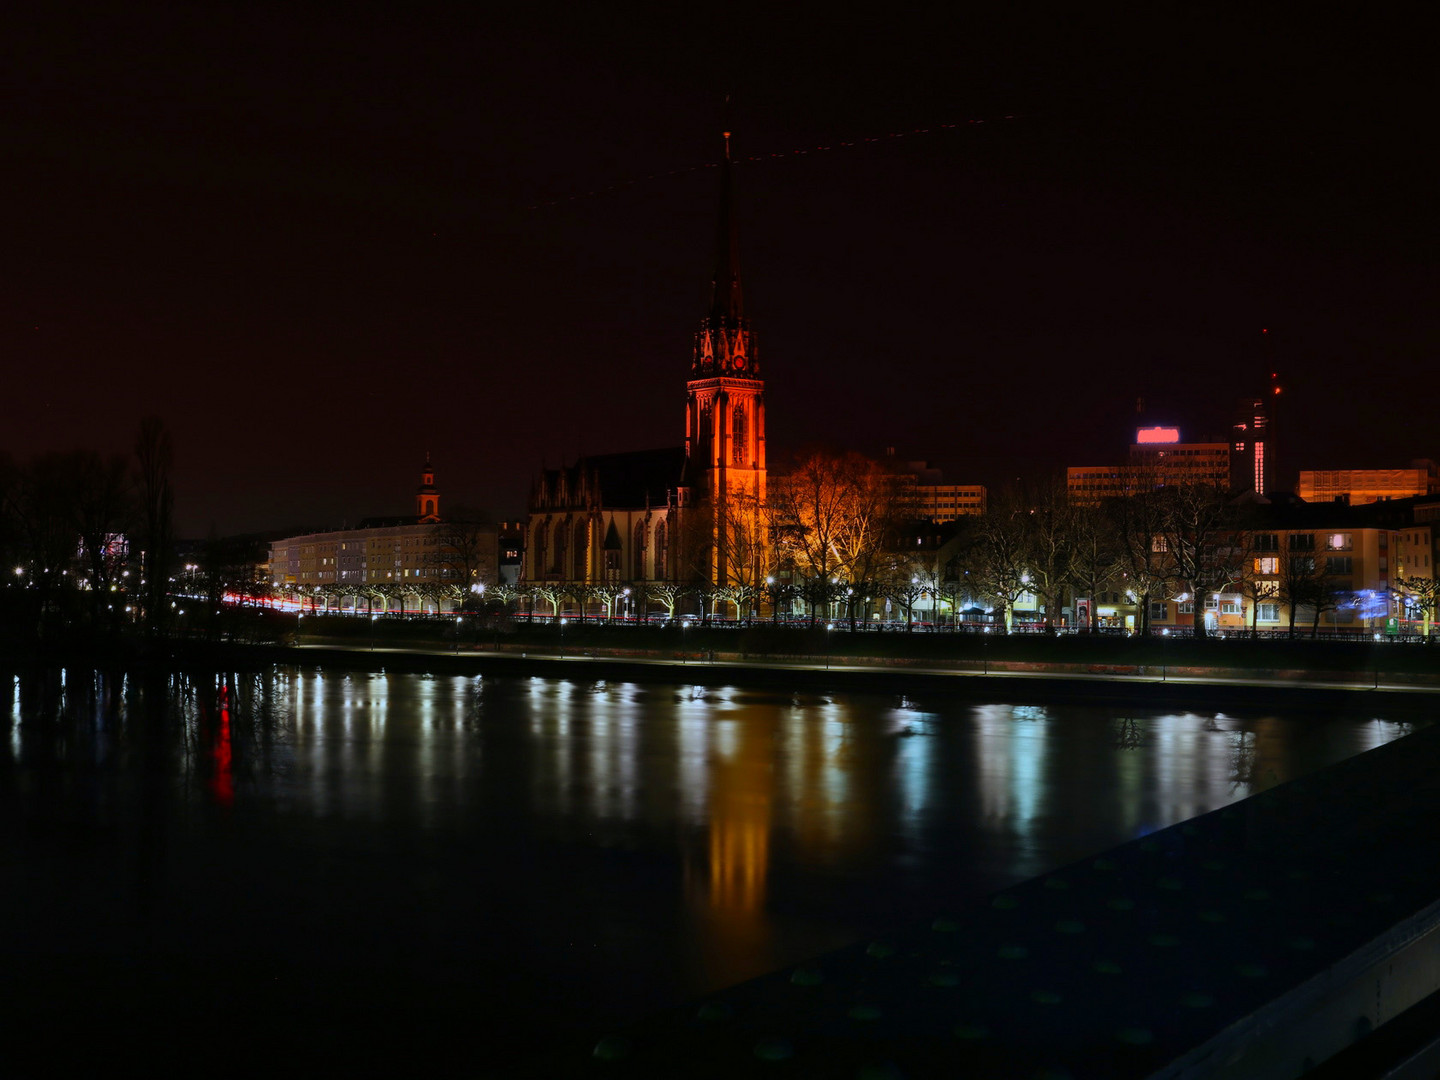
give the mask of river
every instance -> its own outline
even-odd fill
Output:
[[[959,702],[859,694],[792,695],[732,687],[275,669],[258,673],[137,676],[89,671],[6,672],[0,685],[0,801],[6,857],[0,869],[0,940],[11,971],[46,997],[18,1015],[42,1021],[54,1011],[110,1018],[118,1044],[152,1046],[160,1023],[186,1058],[217,1015],[241,1017],[250,1034],[230,1049],[311,1045],[330,1059],[502,1061],[571,1039],[578,1045],[654,1009],[800,960],[1219,807],[1407,734],[1408,724],[1372,715],[1182,712]],[[470,1025],[456,1045],[456,1016]]]

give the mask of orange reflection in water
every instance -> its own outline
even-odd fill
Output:
[[[727,985],[773,964],[773,930],[765,908],[774,781],[774,730],[770,723],[727,720],[709,726],[708,739],[712,763],[707,865],[687,865],[686,893],[692,913],[698,924],[695,937],[703,980],[711,985]]]

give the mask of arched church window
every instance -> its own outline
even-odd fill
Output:
[[[632,571],[631,578],[637,582],[645,578],[645,524],[643,520],[635,523],[631,549]]]
[[[557,520],[554,526],[554,540],[551,565],[549,569],[554,574],[563,575],[565,568],[566,544],[566,522],[562,520]]]
[[[583,520],[576,522],[574,533],[574,545],[573,549],[574,565],[573,580],[580,581],[586,580],[588,556],[588,523]]]
[[[732,435],[731,439],[732,455],[732,462],[737,465],[744,465],[747,459],[747,426],[745,409],[741,406],[733,408],[732,419]]]
[[[654,577],[658,580],[664,580],[668,579],[667,566],[667,535],[666,522],[662,520],[655,526],[654,551]]]
[[[715,448],[713,444],[714,437],[713,410],[710,402],[706,402],[701,406],[699,432],[699,444],[696,448],[697,453],[702,450],[710,464],[715,464]]]
[[[533,555],[531,564],[534,575],[539,578],[546,572],[547,528],[544,522],[540,521],[535,524],[532,542]]]

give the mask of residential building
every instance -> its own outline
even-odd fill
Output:
[[[496,580],[498,535],[495,525],[442,519],[433,469],[428,454],[416,497],[416,514],[411,517],[365,519],[358,528],[324,531],[283,538],[270,543],[268,573],[272,585],[284,595],[318,610],[437,613],[456,610]]]
[[[890,472],[908,481],[906,493],[918,518],[939,524],[952,521],[962,517],[984,515],[987,504],[987,487],[979,484],[949,484],[944,482],[943,471],[922,460],[901,461],[895,457],[895,447],[887,447],[883,461],[884,467]]]

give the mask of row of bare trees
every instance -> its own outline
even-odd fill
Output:
[[[1173,600],[1193,605],[1193,634],[1202,638],[1209,632],[1204,615],[1206,600],[1221,593],[1241,597],[1255,633],[1260,604],[1277,604],[1286,614],[1288,634],[1294,636],[1300,619],[1316,634],[1321,615],[1358,602],[1348,575],[1332,573],[1330,551],[1316,549],[1315,533],[1277,528],[1263,506],[1236,500],[1211,485],[1137,483],[1130,495],[1089,506],[1071,501],[1062,482],[1015,487],[996,493],[985,515],[973,522],[955,545],[952,570],[972,579],[976,592],[1004,612],[1007,627],[1014,604],[1027,594],[1035,595],[1048,626],[1054,626],[1067,599],[1118,592],[1134,605],[1137,632],[1149,633],[1152,602]],[[1430,617],[1436,608],[1436,584],[1431,578],[1400,578],[1390,591],[1414,612]]]
[[[21,461],[0,453],[0,550],[11,585],[22,591],[41,629],[84,613],[96,624],[121,625],[127,606],[146,626],[159,626],[170,607],[167,593],[173,561],[173,443],[163,422],[153,417],[142,421],[132,454],[103,455],[93,449],[43,453]]]

